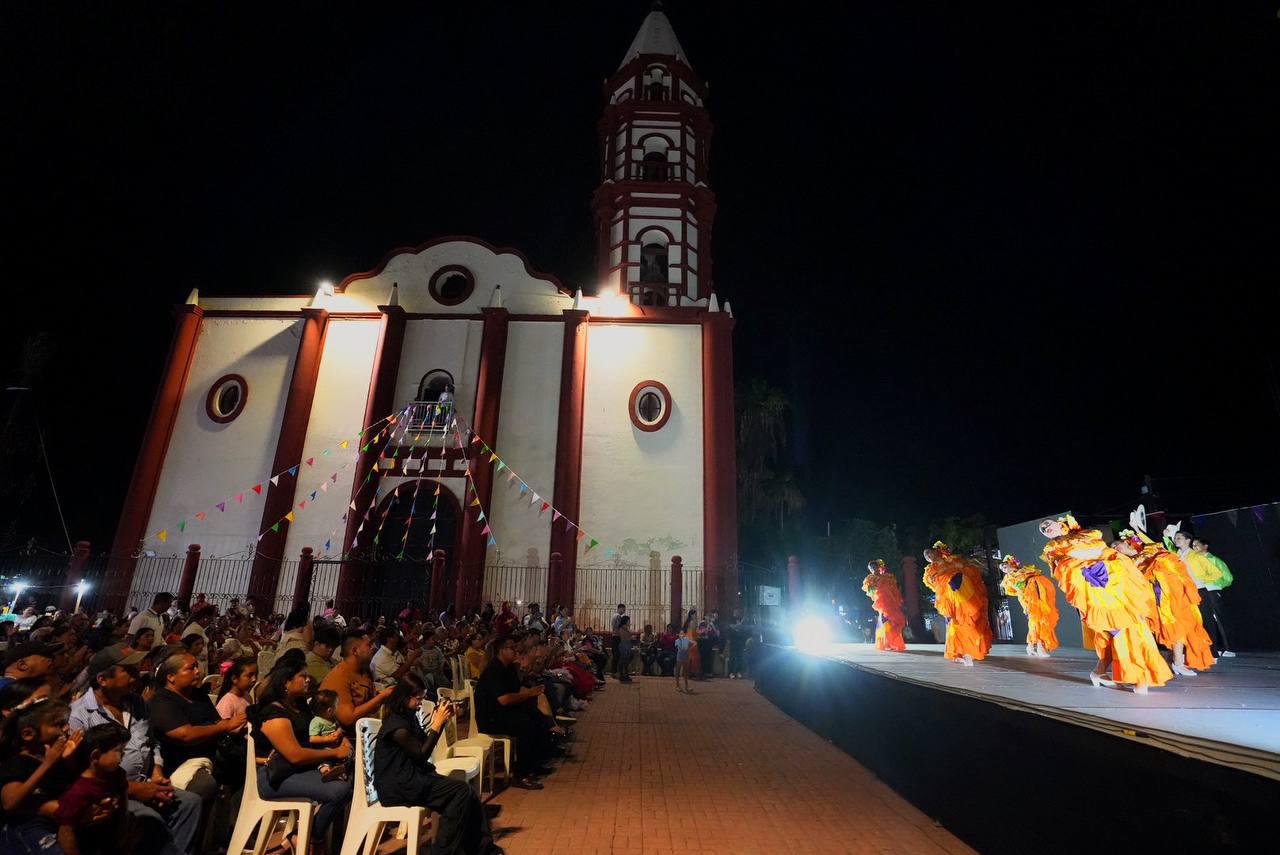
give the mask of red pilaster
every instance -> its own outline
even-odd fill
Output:
[[[303,547],[301,551],[298,569],[295,581],[291,605],[294,609],[303,602],[309,599],[314,566],[314,556],[312,547]]]
[[[718,609],[726,613],[739,606],[737,567],[736,440],[733,384],[732,317],[724,313],[707,313],[703,319],[702,328],[704,503],[704,572],[705,610]]]
[[[489,307],[482,309],[483,331],[475,399],[474,428],[485,443],[497,443],[503,378],[505,367],[508,330],[508,313],[505,308]],[[485,555],[490,535],[482,534],[484,525],[477,523],[464,493],[462,504],[460,554],[454,600],[456,614],[464,614],[467,609],[478,606],[483,589]],[[491,514],[493,471],[487,456],[477,455],[471,462],[472,477],[481,506]]]
[[[322,308],[307,308],[303,310],[303,326],[284,410],[271,472],[278,473],[300,463],[303,453],[308,425],[323,353],[329,312]],[[293,508],[296,485],[303,472],[299,470],[296,477],[283,476],[274,484],[268,484],[259,531],[265,533],[257,545],[248,592],[264,603],[274,602],[289,524],[283,517]],[[279,521],[278,531],[270,530]]]
[[[444,604],[446,564],[446,552],[442,549],[437,549],[433,551],[429,593],[428,610],[429,617],[434,619],[443,608]]]
[[[583,418],[589,313],[585,310],[564,310],[565,320],[554,485],[554,503],[565,517],[576,522],[580,520],[580,501]],[[557,599],[571,608],[575,608],[576,568],[578,545],[575,530],[566,531],[564,522],[552,523],[549,553],[559,553],[563,560],[560,588]]]
[[[121,609],[129,590],[136,563],[134,556],[142,542],[151,513],[164,461],[195,353],[204,311],[197,305],[183,305],[176,308],[176,326],[165,368],[127,493],[112,547],[112,555],[116,557],[110,567],[104,605],[108,608]]]
[[[370,383],[362,426],[367,426],[388,415],[396,407],[395,392],[405,331],[406,315],[400,306],[379,306],[382,315],[380,334],[370,378]],[[371,480],[366,486],[365,481],[378,455],[380,446],[371,446],[367,452],[361,452],[356,467],[351,497],[358,510],[348,514],[342,552],[344,556],[352,552],[352,547],[361,517],[373,500],[377,484]],[[352,602],[359,594],[357,573],[344,562],[340,567],[335,598],[337,609],[350,614]]]
[[[672,556],[670,578],[671,621],[678,631],[683,626],[684,615],[682,593],[683,595],[683,569],[681,556]]]
[[[176,596],[177,601],[185,607],[189,607],[192,597],[201,554],[201,548],[199,544],[192,544],[188,547]]]

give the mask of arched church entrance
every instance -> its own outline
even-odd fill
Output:
[[[435,479],[415,478],[403,482],[379,502],[373,518],[379,521],[380,529],[372,546],[370,558],[371,565],[362,597],[377,602],[376,615],[385,615],[390,622],[407,606],[427,615],[431,585],[433,550],[445,550],[445,575],[441,589],[441,603],[450,603],[459,543],[461,509],[458,500],[449,488]],[[438,486],[440,491],[438,503],[435,493]]]

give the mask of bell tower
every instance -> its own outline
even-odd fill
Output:
[[[597,236],[598,278],[605,293],[617,288],[638,305],[679,307],[705,304],[712,290],[712,228],[716,209],[715,197],[707,182],[712,125],[704,104],[708,87],[693,70],[660,3],[653,5],[615,73],[604,82],[606,106],[598,127],[601,145],[601,183],[594,193],[592,205]]]

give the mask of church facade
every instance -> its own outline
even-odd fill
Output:
[[[569,289],[554,276],[534,270],[520,253],[470,236],[443,237],[389,252],[376,267],[312,294],[244,297],[193,294],[179,310],[173,344],[114,542],[114,555],[181,555],[198,543],[206,556],[253,556],[244,592],[268,599],[290,593],[280,565],[308,547],[318,559],[380,554],[424,560],[443,549],[450,565],[448,600],[466,609],[490,592],[484,574],[507,564],[544,570],[525,586],[528,599],[576,604],[592,576],[622,563],[682,558],[685,567],[702,569],[703,594],[688,606],[726,608],[737,601],[736,508],[731,309],[713,290],[711,242],[716,200],[706,180],[712,127],[704,102],[707,87],[692,69],[664,13],[650,12],[616,72],[607,80],[600,132],[602,179],[591,200],[598,242],[598,281],[586,289]],[[359,582],[348,574],[312,596],[359,597]],[[120,592],[140,590],[129,564],[113,583]]]

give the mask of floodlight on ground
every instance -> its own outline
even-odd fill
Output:
[[[818,616],[808,615],[800,619],[794,627],[794,640],[796,647],[808,651],[819,651],[824,649],[831,643],[832,631],[827,621]]]

